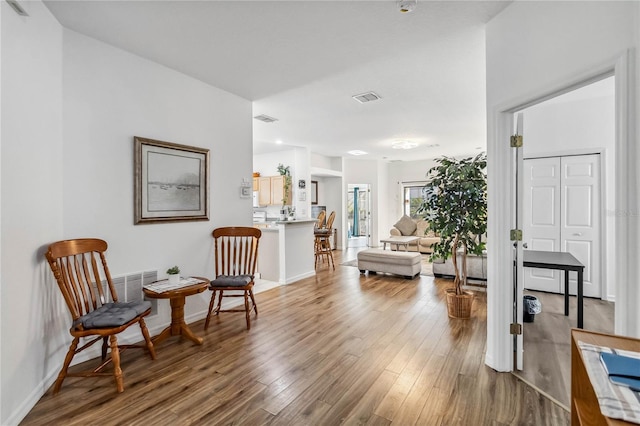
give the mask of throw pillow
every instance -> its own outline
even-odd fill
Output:
[[[404,215],[398,222],[393,225],[400,231],[403,236],[410,236],[415,232],[417,227],[415,222],[408,216]]]

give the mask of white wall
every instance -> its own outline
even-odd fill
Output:
[[[93,236],[109,241],[108,261],[113,276],[144,270],[158,270],[162,276],[166,268],[177,263],[186,275],[213,275],[211,230],[218,226],[251,224],[251,199],[238,196],[242,180],[252,178],[252,123],[250,102],[151,62],[70,31],[63,31],[41,3],[28,2],[30,18],[18,18],[2,1],[2,293],[2,405],[1,424],[16,424],[40,397],[59,370],[69,342],[69,318],[42,255],[47,244],[55,240]],[[210,221],[133,225],[133,135],[210,149]],[[209,292],[187,298],[186,321],[205,317]],[[170,308],[161,301],[159,315],[147,321],[152,335],[169,323]],[[141,339],[137,329],[124,334],[120,341]]]
[[[44,390],[42,381],[51,371],[61,365],[60,358],[49,359],[68,339],[60,337],[65,332],[68,336],[69,318],[59,302],[58,291],[45,266],[43,256],[45,243],[63,237],[62,166],[63,137],[62,130],[62,28],[44,5],[38,2],[20,2],[30,16],[21,18],[4,2],[0,2],[1,26],[1,166],[1,268],[0,367],[1,387],[0,424],[16,424],[31,407],[24,404],[26,400],[38,398]]]
[[[601,216],[603,223],[602,255],[603,270],[607,272],[602,278],[604,297],[612,302],[615,297],[615,213],[615,101],[613,76],[605,81],[594,84],[605,85],[610,94],[605,96],[562,101],[567,95],[524,109],[524,133],[526,140],[523,150],[524,158],[528,158],[595,153],[601,153],[601,173],[604,179],[602,188],[603,194]],[[582,92],[587,89],[577,89]]]
[[[489,258],[488,307],[487,364],[498,370],[510,370],[512,353],[509,325],[511,321],[511,246],[509,235],[512,200],[510,196],[511,169],[507,127],[509,123],[504,112],[520,109],[528,103],[589,77],[606,68],[613,68],[617,59],[623,58],[628,48],[637,48],[640,44],[637,32],[639,14],[637,2],[514,2],[487,25],[487,80],[489,211],[488,235],[492,248]],[[635,289],[629,289],[624,300],[616,303],[616,329],[620,328],[619,319],[626,323],[621,327],[632,335],[640,335],[640,320],[636,310],[629,309],[640,304],[640,294],[634,280]],[[635,134],[631,132],[628,159],[630,163],[636,162],[634,146],[637,141]],[[628,276],[637,277],[630,262],[620,259]],[[637,197],[630,191],[623,194],[637,211]],[[634,232],[629,240],[637,242],[637,216],[630,218]],[[618,318],[621,303],[627,304],[628,318]],[[637,248],[624,247],[637,265]],[[630,106],[636,105],[634,92],[630,91]],[[638,83],[637,74],[631,74],[630,81]],[[629,175],[630,180],[635,188],[635,175]],[[617,292],[618,299],[626,295]],[[629,122],[633,112],[629,110]],[[625,169],[617,163],[617,169]]]

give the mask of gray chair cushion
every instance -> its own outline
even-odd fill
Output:
[[[95,310],[79,318],[74,323],[74,327],[82,326],[84,329],[117,327],[126,324],[139,315],[151,308],[151,303],[148,301],[142,301],[140,302],[128,302],[106,303]]]
[[[242,287],[248,284],[253,281],[254,277],[250,275],[236,275],[238,276],[221,275],[215,279],[210,282],[210,288],[221,287]]]

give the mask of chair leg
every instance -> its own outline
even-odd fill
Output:
[[[249,295],[253,304],[253,309],[255,312],[257,318],[258,315],[258,311],[257,306],[252,289],[249,290]]]
[[[75,337],[72,342],[66,355],[65,358],[62,369],[61,369],[57,378],[55,384],[53,391],[54,395],[58,393],[65,378],[66,377],[68,368],[76,352],[77,346],[79,342],[79,338]]]
[[[102,362],[104,362],[106,358],[108,345],[108,336],[104,336],[106,337],[103,337],[102,350],[101,358]]]
[[[333,253],[331,249],[330,245],[327,241],[327,253],[329,261],[329,263],[332,267],[334,271],[335,269],[335,262],[333,257]]]
[[[206,330],[207,330],[209,325],[211,313],[213,309],[215,302],[216,290],[212,290],[212,295],[210,301],[208,312],[205,323],[204,328]]]
[[[141,329],[141,331],[145,340],[147,349],[150,355],[152,360],[156,360],[156,352],[147,327],[145,322],[143,318],[140,318],[139,324]]]
[[[219,315],[221,309],[221,305],[223,296],[223,290],[219,290],[218,302],[216,310],[216,315]]]
[[[120,393],[124,391],[123,378],[122,371],[120,365],[120,355],[118,347],[116,335],[110,335],[111,352],[111,356],[114,367],[114,378],[116,383],[117,391]]]
[[[250,316],[249,301],[248,292],[246,289],[244,292],[244,298],[245,314],[247,326],[247,330],[250,330]]]

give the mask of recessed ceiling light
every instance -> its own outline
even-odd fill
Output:
[[[394,141],[392,144],[392,148],[395,149],[405,149],[405,150],[417,148],[418,144],[419,143],[407,140],[401,140],[399,141]]]
[[[281,140],[276,140],[275,143],[281,145],[279,144],[283,144],[283,141]]]
[[[360,150],[350,150],[352,151],[348,151],[348,154],[356,156],[365,155],[367,154],[367,152]]]
[[[255,116],[254,119],[267,123],[271,123],[277,121],[278,121],[278,119],[262,114],[261,115]]]

